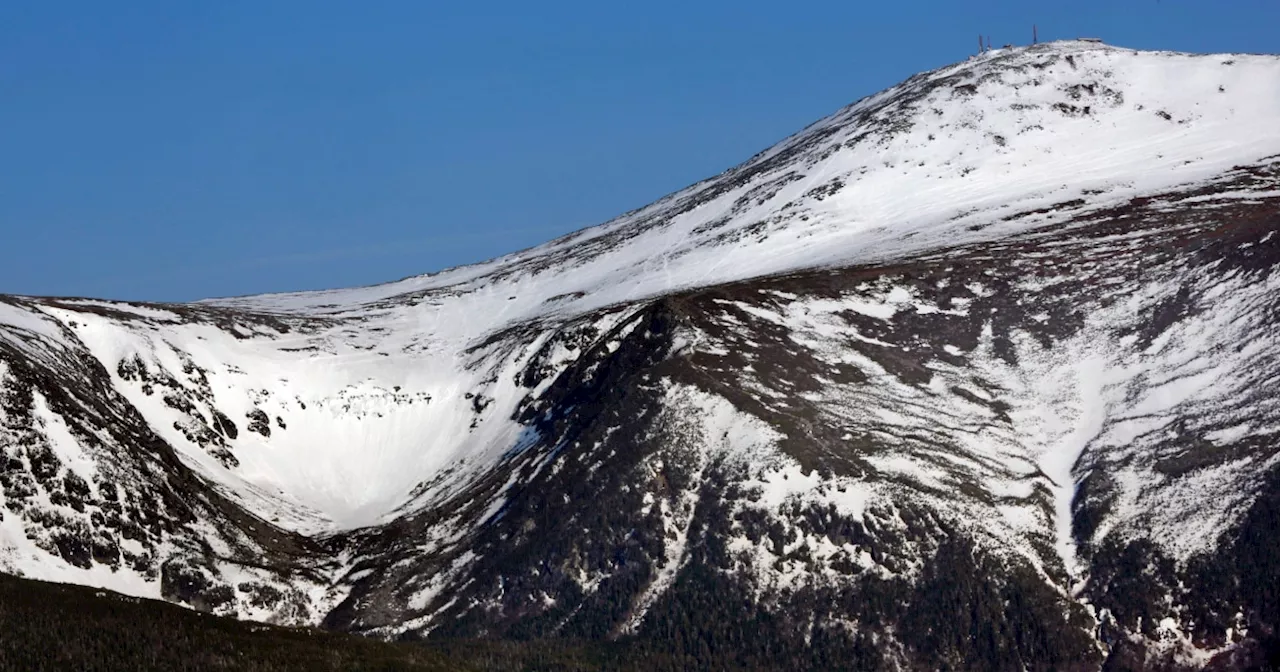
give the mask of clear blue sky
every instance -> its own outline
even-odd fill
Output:
[[[1280,3],[1275,0],[1155,0],[811,2],[712,1],[388,2],[7,0],[0,4],[0,292],[165,300],[375,283],[489,258],[601,221],[726,168],[842,105],[920,71],[966,58],[981,31],[998,43],[1028,43],[1033,22],[1044,39],[1094,35],[1124,46],[1188,51],[1280,51]]]

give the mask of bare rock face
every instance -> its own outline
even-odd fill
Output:
[[[1280,651],[1280,468],[1280,61],[1272,57],[1152,54],[1078,42],[1001,50],[921,76],[845,108],[731,170],[608,223],[493,262],[367,288],[170,305],[0,296],[0,571],[166,599],[201,611],[382,636],[617,639],[682,660],[723,660],[723,667],[1045,669],[1232,669],[1262,664]]]

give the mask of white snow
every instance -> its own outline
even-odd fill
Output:
[[[11,330],[16,330],[55,341],[60,341],[62,336],[59,324],[38,311],[28,309],[0,300],[0,338],[9,338],[12,342]]]
[[[1078,216],[1081,206],[1060,205],[1084,195],[1090,209],[1103,207],[1140,195],[1206,179],[1280,151],[1280,58],[1260,56],[1204,56],[1143,52],[1070,42],[1001,52],[951,66],[857,103],[813,125],[733,170],[595,228],[491,262],[359,289],[225,299],[213,303],[264,310],[320,314],[366,321],[354,329],[336,327],[323,334],[237,341],[205,328],[177,327],[164,336],[212,371],[228,360],[257,377],[234,384],[273,393],[264,410],[285,419],[291,428],[268,440],[246,439],[236,453],[242,461],[239,477],[272,497],[289,499],[346,527],[373,523],[402,503],[413,486],[449,465],[516,441],[516,428],[495,421],[472,433],[462,393],[482,385],[464,353],[487,335],[526,320],[552,324],[589,310],[687,287],[828,264],[881,260],[935,247],[1007,235]],[[888,320],[902,309],[941,310],[915,303],[908,289],[890,287],[844,303],[843,308]],[[1093,425],[1081,420],[1062,440],[1075,447],[1052,450],[1042,466],[1069,492],[1064,470]],[[433,398],[412,411],[379,401],[389,383]],[[104,362],[116,361],[132,348],[118,348],[108,325],[87,337]],[[897,113],[911,120],[908,129],[859,142],[859,134]],[[225,376],[216,370],[219,405],[237,420],[247,402],[222,392]],[[368,414],[357,417],[334,411],[344,392],[362,396]],[[322,420],[289,404],[297,397],[327,410]],[[799,146],[804,152],[774,169],[769,159]],[[172,422],[157,408],[155,425],[173,440]],[[1096,385],[1095,374],[1080,369],[1073,384]],[[1065,114],[1054,105],[1090,106],[1089,114]],[[812,191],[835,180],[844,184],[820,199]],[[742,183],[715,190],[759,166],[766,168]],[[306,346],[319,352],[290,354],[284,348]],[[768,224],[758,235],[743,232],[761,222]],[[497,386],[512,378],[510,361]],[[755,188],[745,208],[737,200]]]
[[[46,581],[75,584],[110,590],[126,595],[160,600],[160,585],[155,579],[139,574],[125,565],[115,571],[106,565],[94,563],[88,570],[71,565],[56,554],[52,554],[36,545],[31,539],[20,518],[15,515],[7,515],[0,522],[0,571],[22,577]]]
[[[55,454],[68,469],[85,480],[92,487],[94,477],[98,470],[98,465],[94,458],[87,453],[70,431],[62,417],[51,410],[44,396],[37,391],[33,393],[34,409],[34,417],[42,428]]]
[[[1070,218],[1071,207],[1017,219],[1013,216],[1086,196],[1091,209],[1122,202],[1133,196],[1205,180],[1232,168],[1280,153],[1280,58],[1254,55],[1211,56],[1135,51],[1094,44],[1068,42],[1004,51],[927,73],[923,82],[910,82],[857,102],[758,155],[744,165],[612,221],[495,261],[360,289],[222,299],[216,303],[278,310],[340,313],[408,292],[430,292],[420,311],[424,321],[448,329],[441,316],[467,314],[461,321],[473,337],[502,324],[557,313],[572,313],[688,287],[829,264],[875,261],[940,246],[997,237]],[[798,160],[765,171],[693,208],[681,207],[779,154],[831,132]],[[890,137],[854,143],[867,126],[849,121],[869,112],[877,121],[898,113],[910,118],[911,127]],[[799,175],[758,204],[734,208],[740,196],[793,170]],[[809,192],[835,180],[845,185],[821,200]],[[1053,108],[1057,105],[1090,106],[1090,113],[1070,116]],[[914,101],[915,89],[956,77]],[[741,234],[748,225],[777,222],[758,235]],[[975,87],[972,96],[955,92],[962,83]],[[612,236],[628,236],[619,245],[602,244]],[[988,225],[970,232],[970,224]]]
[[[597,227],[493,261],[365,288],[220,299],[203,307],[233,307],[310,321],[284,334],[245,319],[232,328],[186,319],[175,308],[81,300],[0,300],[0,338],[27,348],[32,336],[63,345],[68,328],[110,372],[115,386],[186,463],[252,512],[287,528],[313,534],[373,525],[442,500],[531,439],[513,417],[522,395],[517,375],[556,330],[596,309],[632,303],[593,320],[601,333],[626,326],[642,300],[679,289],[836,264],[867,263],[1049,227],[1138,196],[1189,186],[1280,153],[1280,59],[1268,56],[1191,56],[1071,42],[994,52],[926,75],[837,111],[736,168]],[[971,370],[939,364],[930,387],[907,386],[847,344],[893,347],[857,331],[835,315],[843,310],[890,322],[905,311],[967,314],[968,302],[957,299],[949,310],[921,303],[907,286],[874,286],[842,299],[803,299],[778,291],[787,306],[776,311],[736,304],[790,330],[794,342],[861,370],[875,386],[828,387],[808,401],[823,403],[850,432],[873,434],[893,451],[865,457],[869,468],[913,486],[876,486],[851,477],[821,478],[776,450],[777,433],[726,401],[685,388],[671,390],[670,406],[695,410],[699,459],[729,456],[750,468],[753,506],[773,513],[796,503],[829,505],[862,521],[889,498],[978,483],[987,493],[1012,499],[995,508],[937,500],[937,509],[971,522],[992,545],[1039,562],[1034,540],[1050,533],[1066,569],[1077,572],[1068,521],[1081,457],[1088,447],[1129,445],[1164,427],[1177,411],[1240,394],[1251,383],[1249,362],[1279,345],[1272,336],[1226,356],[1213,349],[1249,325],[1230,321],[1275,287],[1240,284],[1221,289],[1220,310],[1170,329],[1145,352],[1130,356],[1106,329],[1131,309],[1172,288],[1144,288],[1151,295],[1092,317],[1084,335],[1052,353],[1018,338],[1020,369],[1008,367],[991,354],[990,332],[977,352],[946,348],[1004,388],[992,395],[971,384]],[[1249,503],[1228,485],[1257,466],[1244,460],[1208,469],[1161,491],[1149,486],[1163,478],[1146,462],[1110,466],[1120,489],[1114,520],[1099,536],[1148,526],[1180,559],[1215,543],[1212,534]],[[0,569],[155,597],[157,582],[124,571],[78,570],[34,546],[16,515],[0,521]],[[657,577],[634,608],[632,628],[674,578],[687,552],[690,497],[653,500],[670,535]],[[239,466],[227,467],[175,428],[211,425],[215,408],[238,425],[238,437],[226,441]],[[780,565],[768,545],[735,538],[729,546],[779,589],[799,579],[800,565]],[[96,463],[46,405],[36,411],[62,460],[88,480]],[[117,365],[134,355],[196,405],[193,416],[164,402],[166,392],[120,377]],[[800,535],[811,554],[889,573],[862,549]],[[425,585],[406,587],[416,608],[435,606],[448,579],[474,558],[466,557]],[[1205,438],[1225,446],[1269,429],[1230,418]],[[950,392],[956,387],[1011,403],[1012,428],[995,423],[991,409]],[[437,551],[466,532],[445,525],[422,544]],[[247,414],[258,409],[270,419],[270,437],[247,432]],[[578,355],[561,344],[547,358],[553,375]],[[952,446],[929,445],[911,434],[922,427],[955,439]],[[1052,520],[1041,510],[1037,485],[1051,493]],[[1237,192],[1210,200],[1265,198],[1273,192]],[[748,382],[748,390],[770,400],[788,396]],[[680,347],[710,353],[717,347],[685,340]],[[530,336],[489,337],[528,325]],[[483,518],[498,514],[504,498],[499,492]],[[1204,501],[1227,503],[1206,515]],[[969,283],[980,297],[993,289]]]

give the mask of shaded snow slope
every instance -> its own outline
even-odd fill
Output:
[[[59,320],[69,334],[107,368],[115,387],[192,468],[219,485],[223,492],[263,518],[289,529],[316,532],[374,524],[415,498],[429,498],[434,491],[418,487],[433,478],[437,487],[456,485],[490,465],[520,441],[522,427],[511,419],[517,401],[516,374],[545,335],[512,350],[510,346],[464,350],[458,342],[438,343],[414,315],[361,321],[252,323],[252,316],[230,316],[218,324],[194,320],[189,309],[148,308],[145,317],[74,300],[53,300],[31,305],[25,322]]]

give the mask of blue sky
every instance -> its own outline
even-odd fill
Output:
[[[1200,51],[1280,51],[1280,4],[1273,0],[1074,0],[1067,2],[757,2],[513,2],[136,1],[10,0],[0,4],[0,292],[172,301],[238,294],[369,284],[490,258],[596,223],[733,165],[841,105],[889,86],[916,72],[963,59],[974,51],[979,32],[997,44],[1029,42],[1033,22],[1044,40],[1093,34],[1122,46]]]

